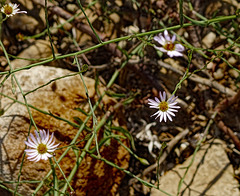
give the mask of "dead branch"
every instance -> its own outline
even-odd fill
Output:
[[[236,92],[231,89],[224,86],[220,84],[216,81],[213,81],[209,79],[201,77],[195,74],[192,74],[188,79],[195,82],[211,87],[216,89],[220,91],[221,93],[226,94],[229,96],[233,96],[236,95]],[[158,61],[158,64],[163,67],[169,70],[174,71],[174,72],[179,74],[181,75],[185,74],[183,72],[164,62],[160,61]]]
[[[214,110],[218,112],[219,113],[224,110],[228,107],[236,103],[239,103],[240,99],[240,91],[239,89],[236,95],[229,98],[226,98],[223,100],[218,104],[217,105]],[[239,151],[240,149],[240,141],[239,139],[230,128],[226,126],[222,120],[221,120],[217,122],[216,123],[219,128],[220,129],[231,138],[235,146]]]
[[[79,30],[82,32],[87,34],[92,37],[92,39],[96,42],[98,41],[97,38],[92,30],[89,26],[90,25],[85,24],[79,20],[75,18],[71,23],[72,24]],[[48,10],[57,15],[67,20],[73,17],[73,15],[56,5],[50,2],[48,2]],[[117,48],[116,44],[115,43],[111,43],[105,46],[107,50],[111,52],[114,56],[121,57],[122,55],[122,53]],[[95,30],[98,35],[102,41],[107,41],[106,35],[103,33],[101,33],[96,30]],[[45,7],[45,1],[43,0],[33,0],[33,3],[36,4],[40,5],[43,7]]]
[[[238,91],[234,96],[227,98],[226,98],[223,100],[218,104],[217,105],[214,110],[220,112],[224,110],[228,107],[234,104],[235,103],[239,103],[240,99],[240,90],[238,90]]]
[[[201,77],[194,74],[189,78],[189,79],[195,82],[200,83],[205,85],[216,89],[220,91],[221,93],[226,94],[229,96],[233,96],[236,95],[236,92],[231,89],[224,86],[220,84],[216,81],[212,81],[208,79],[204,78]]]
[[[232,139],[234,144],[236,148],[240,151],[240,141],[239,139],[230,128],[225,125],[223,121],[219,121],[218,123],[217,121],[217,126],[226,134]]]

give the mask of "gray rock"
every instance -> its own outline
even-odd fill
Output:
[[[197,153],[195,157],[194,161],[187,174],[182,185],[179,195],[186,196],[202,196],[206,195],[211,196],[240,196],[239,189],[238,190],[239,185],[236,179],[233,178],[234,173],[233,168],[223,148],[224,144],[221,140],[216,139],[210,144],[204,144],[201,148]],[[173,169],[168,172],[160,178],[160,186],[159,188],[163,190],[172,195],[177,195],[178,185],[180,181],[183,176],[187,166],[191,163],[193,155],[192,157],[191,155],[182,165],[178,165]],[[159,196],[166,195],[159,191],[160,190],[153,189],[150,196]]]

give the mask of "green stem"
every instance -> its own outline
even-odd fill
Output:
[[[29,184],[34,183],[39,183],[42,181],[38,180],[23,180],[21,181],[0,181],[0,184],[10,184],[21,183],[25,184],[26,183],[31,183]]]
[[[76,164],[72,170],[68,178],[69,183],[70,182],[75,174],[79,166],[86,154],[86,150],[88,151],[91,144],[93,140],[94,137],[94,133],[88,141],[84,148],[85,150],[81,153],[79,158],[78,159]],[[108,87],[109,89],[114,82],[118,76],[120,72],[125,66],[127,63],[129,59],[128,59],[124,62],[123,62],[120,68],[121,69],[116,70],[112,77],[107,85],[107,89]],[[103,126],[107,119],[109,115],[107,112],[96,127],[94,131],[94,132],[98,133],[96,132]],[[106,91],[104,91],[100,98],[96,103],[94,107],[96,108],[99,104],[103,97],[106,93]],[[66,191],[67,187],[66,183],[63,189],[63,194]]]
[[[23,163],[25,158],[26,153],[24,152],[22,159],[21,164],[18,175],[17,182],[18,182],[15,189],[14,196],[16,195],[18,187],[20,183],[20,179],[22,170]],[[30,123],[29,130],[28,129],[28,134],[27,139],[29,136],[32,125],[31,121]],[[25,144],[25,148],[26,150],[26,146]]]
[[[191,65],[192,55],[193,51],[191,50],[188,56],[188,66],[185,73],[184,74],[182,78],[178,83],[175,88],[174,92],[171,94],[174,95],[175,94],[177,90],[181,88],[181,86],[182,82],[186,80],[190,75],[188,75],[189,71],[190,63]]]
[[[75,191],[74,190],[70,184],[69,183],[69,182],[66,177],[60,166],[54,156],[53,157],[53,158],[57,166],[62,174],[64,178],[67,183],[67,184],[71,190],[71,191]],[[53,166],[53,168],[54,168],[54,167]]]
[[[1,188],[6,190],[19,196],[25,196],[17,192],[15,194],[15,190],[13,190],[7,187],[2,184],[0,184],[0,186]]]
[[[88,48],[83,50],[72,53],[66,54],[67,55],[56,56],[56,60],[62,59],[73,56],[82,54],[93,50],[108,44],[122,41],[138,37],[148,36],[153,34],[157,34],[163,32],[165,29],[170,31],[171,30],[175,30],[181,28],[180,24],[175,26],[169,27],[164,29],[160,29],[147,32],[139,33],[131,35],[121,37],[106,41]],[[37,63],[34,63],[30,65],[20,68],[14,70],[13,69],[11,73],[13,73],[17,72],[21,70],[28,69],[32,67],[45,64],[50,62],[54,60],[51,58]],[[235,19],[238,17],[235,15],[230,15],[232,16],[227,16],[219,17],[214,19],[210,19],[207,21],[202,21],[210,24],[214,22],[214,23],[228,20]],[[181,26],[183,27],[187,27],[197,25],[189,21],[189,23],[185,23]],[[1,72],[0,75],[9,74],[9,71],[4,71],[6,72]]]
[[[68,178],[69,183],[70,182],[74,176],[79,166],[86,154],[86,151],[88,151],[90,146],[92,143],[94,137],[94,133],[89,140],[88,140],[86,145],[85,146],[83,151],[80,155],[80,156],[77,160],[77,162],[73,169],[72,170]],[[107,89],[108,87],[109,89],[114,82],[118,76],[120,72],[125,66],[132,55],[136,53],[138,50],[136,49],[132,51],[132,52],[129,56],[129,58],[122,63],[121,67],[117,70],[115,72],[112,76],[112,77],[107,85]],[[95,129],[94,130],[95,133],[102,127],[108,118],[109,117],[109,113],[106,113],[99,123],[97,125]],[[106,91],[105,90],[96,104],[95,103],[95,108],[98,106],[103,97],[106,93]],[[65,185],[62,191],[63,191],[63,194],[67,189],[67,184],[65,184]],[[118,106],[119,102],[116,107],[119,107],[119,104]],[[137,49],[139,46],[140,45],[137,45]]]
[[[53,57],[53,60],[55,60],[55,53],[52,40],[50,32],[50,29],[48,20],[48,16],[47,3],[48,0],[45,0],[45,18],[46,22],[47,30],[48,35],[51,46],[52,53]]]
[[[79,6],[84,15],[87,20],[88,23],[90,27],[94,33],[96,37],[100,44],[101,42],[102,44],[102,41],[96,32],[90,21],[85,12],[81,4],[80,0],[77,0]]]
[[[89,117],[88,115],[80,127],[77,133],[74,138],[71,142],[67,148],[62,154],[59,158],[57,162],[58,163],[65,157],[68,152],[68,151],[72,149],[72,145],[76,143],[81,133],[84,129],[86,125],[86,124],[90,118],[92,114],[91,113],[90,111]],[[93,110],[94,112],[100,103],[103,97],[105,96],[106,92],[104,92],[96,103],[93,108]],[[33,195],[37,195],[36,194],[40,189],[43,186],[44,182],[43,180],[35,190],[33,194]],[[45,179],[49,177],[51,175],[52,171],[50,171],[45,177]],[[53,166],[56,167],[56,165]]]
[[[70,150],[72,149],[72,145],[75,144],[81,133],[84,129],[87,122],[90,118],[90,116],[88,116],[80,127],[77,133],[72,141],[65,151],[64,151],[57,161],[58,164],[66,155],[69,151]],[[38,186],[35,190],[33,194],[31,195],[36,195],[39,190],[40,190],[44,183],[44,179]],[[45,180],[46,179],[52,174],[52,170],[45,176]],[[56,164],[53,166],[56,167]]]
[[[51,158],[49,158],[49,161],[51,166],[53,179],[53,188],[54,196],[59,196],[59,192],[58,179],[56,174],[55,171],[54,165]]]
[[[25,93],[25,96],[29,94],[38,90],[39,89],[40,89],[45,86],[49,85],[51,83],[64,78],[74,76],[82,72],[76,72],[76,73],[65,75],[54,79],[50,80],[46,83],[40,86],[39,86],[36,88],[32,90]]]
[[[179,0],[179,9],[180,23],[181,27],[182,26],[184,21],[183,14],[183,0]]]
[[[76,162],[76,163],[71,172],[69,175],[68,179],[69,183],[73,178],[79,167],[79,166],[89,150],[90,147],[92,143],[94,138],[94,134],[93,133],[91,137],[87,142],[87,143],[84,148]],[[97,133],[100,129],[106,122],[110,116],[110,112],[107,112],[103,117],[99,123],[97,125],[94,131],[97,135]],[[64,194],[67,189],[67,184],[65,184],[62,190],[62,191]],[[120,106],[118,102],[117,104],[116,104],[114,109],[116,109]]]
[[[82,74],[81,71],[80,65],[78,60],[77,56],[75,56],[75,60],[77,64],[78,69],[80,73],[79,74],[84,86],[85,91],[88,101],[92,115],[93,119],[93,129],[94,131],[97,123],[97,117],[96,117],[94,112],[93,109],[90,98],[88,93],[88,89],[87,88]],[[99,150],[98,148],[98,144],[97,135],[95,131],[93,132],[96,144],[96,149],[99,156],[100,156]]]

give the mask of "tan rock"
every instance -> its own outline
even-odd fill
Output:
[[[66,6],[68,11],[72,13],[73,13],[79,10],[79,7],[75,4],[68,3],[70,4],[66,4],[68,5]]]
[[[213,62],[209,62],[207,65],[207,69],[212,69],[214,67],[214,63]]]
[[[224,76],[224,72],[222,68],[220,68],[216,70],[217,71],[213,73],[214,78],[217,80],[222,79]]]
[[[238,78],[239,76],[239,72],[235,71],[237,70],[231,69],[229,71],[230,76],[234,78]]]
[[[211,48],[213,43],[216,38],[216,34],[212,32],[210,32],[203,38],[202,42],[206,45],[207,48]]]
[[[18,14],[12,17],[8,18],[8,20],[7,21],[11,29],[17,31],[15,30],[27,31],[31,34],[40,33],[46,27],[45,12],[44,8],[36,9],[35,9],[33,13],[33,10],[35,7],[32,0],[18,0],[19,9],[22,11],[27,11],[27,14]]]
[[[216,139],[212,143],[208,144],[204,144],[197,153],[191,166],[185,178],[180,191],[179,195],[186,196],[212,195],[217,196],[224,196],[228,195],[235,196],[239,196],[239,191],[238,187],[239,185],[236,179],[234,179],[233,174],[234,173],[233,168],[223,148],[224,144],[221,140]],[[160,189],[163,190],[172,195],[177,195],[178,185],[186,170],[185,168],[190,165],[193,156],[191,156],[182,164],[177,166],[160,178]],[[159,196],[166,195],[156,189],[152,189],[151,196]]]
[[[80,108],[89,113],[89,108],[84,87],[78,75],[57,80],[31,93],[26,95],[27,103],[40,110],[38,110],[31,108],[31,112],[34,120],[39,129],[44,129],[54,133],[57,142],[61,142],[61,147],[68,146],[78,131],[78,128],[72,126],[65,121],[62,121],[50,115],[42,114],[41,110],[59,117],[76,123],[73,118],[78,116],[83,122],[86,116],[74,108]],[[24,142],[28,133],[30,121],[26,106],[12,100],[3,96],[1,100],[1,104],[2,108],[8,108],[0,118],[0,126],[1,130],[0,135],[2,141],[1,146],[1,162],[2,170],[0,170],[0,174],[5,181],[17,181],[22,162],[21,176],[19,180],[43,180],[45,175],[50,171],[50,166],[48,161],[31,162],[23,157],[25,146]],[[77,195],[113,195],[115,194],[123,176],[122,172],[110,166],[99,160],[94,159],[87,155],[83,160],[78,169],[71,183]],[[24,71],[17,72],[16,76],[24,93],[26,93],[56,78],[74,73],[60,68],[42,66],[38,66]],[[109,146],[105,145],[101,147],[100,152],[102,157],[124,168],[128,168],[129,154],[117,141],[112,139]],[[76,163],[76,155],[71,149],[59,164],[67,177]],[[12,85],[10,76],[2,88],[0,92],[24,103],[23,97],[16,86],[16,92],[12,92]],[[103,100],[103,106],[95,111],[99,122],[105,112],[102,111],[108,111],[115,101],[106,96]],[[85,77],[84,79],[87,86],[92,103],[94,104],[97,100],[95,89],[95,80]],[[21,183],[18,188],[19,193],[25,196],[31,195],[38,184],[33,184]],[[90,133],[84,130],[80,135],[77,141],[79,142],[76,146],[80,151],[85,146],[86,142],[85,137]],[[115,111],[115,116],[113,122],[114,126],[124,126],[124,120],[120,111]],[[37,194],[42,196],[44,192],[49,189],[49,185],[45,184]],[[56,160],[60,157],[66,148],[56,150]],[[103,135],[102,128],[98,135],[99,142]],[[60,180],[64,179],[58,169],[57,174]],[[87,122],[87,126],[92,127],[92,121]],[[104,91],[104,87],[99,87],[100,92]],[[128,141],[122,140],[126,146]],[[35,129],[31,126],[31,132]]]
[[[228,62],[232,65],[233,65],[237,63],[237,59],[235,59],[232,55],[228,60]]]
[[[17,56],[21,58],[22,59],[16,59],[11,62],[11,64],[13,68],[14,69],[23,67],[32,63],[35,62],[34,59],[41,59],[49,57],[53,56],[52,55],[52,51],[51,46],[49,41],[43,40],[36,40],[31,46],[24,50]],[[54,63],[55,67],[57,65],[55,61]],[[57,51],[55,48],[55,53],[56,55]],[[50,62],[48,65],[52,65]],[[31,59],[32,60],[27,60],[27,59]]]
[[[11,18],[10,17],[8,21],[7,21],[11,29],[14,31],[21,29],[21,31],[30,32],[31,34],[35,33],[36,30],[39,24],[37,20],[34,18],[27,15],[17,15],[19,16],[15,16]]]

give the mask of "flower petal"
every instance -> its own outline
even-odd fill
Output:
[[[180,106],[171,105],[170,108],[170,109],[173,108],[180,108]]]
[[[155,42],[156,41],[161,45],[165,45],[166,42],[164,37],[160,34],[159,35],[154,37]]]
[[[54,133],[52,133],[50,140],[46,143],[46,144],[48,147],[51,143],[53,139]]]
[[[174,56],[178,57],[179,56],[183,56],[183,54],[177,51],[173,51],[175,50],[171,51],[168,51],[167,53],[170,57],[174,57]]]
[[[172,43],[174,43],[176,39],[176,35],[174,34],[171,40]],[[175,44],[175,46],[176,46],[176,45]]]
[[[37,145],[39,144],[38,141],[37,141],[32,133],[30,133],[30,136],[33,142]]]
[[[26,145],[33,148],[37,148],[37,144],[33,143],[29,138],[28,141],[24,141]]]
[[[167,41],[171,41],[170,37],[167,30],[164,31],[164,36]]]
[[[168,110],[167,113],[172,116],[174,116],[176,115],[172,112]]]
[[[164,121],[165,123],[167,119],[166,115],[166,112],[163,113],[164,117]]]
[[[54,150],[61,144],[59,143],[55,145],[53,145],[55,142],[54,140],[54,143],[53,142],[50,146],[49,144],[49,149],[54,149]]]
[[[153,48],[157,48],[156,49],[161,51],[162,52],[166,53],[168,51],[162,47],[153,46],[155,47]]]
[[[162,122],[164,114],[165,113],[161,113],[160,118],[160,122]]]
[[[160,100],[156,97],[155,96],[155,100],[158,105],[160,102]]]
[[[166,114],[167,116],[170,121],[172,121],[172,120],[171,116],[167,113]]]
[[[184,46],[183,46],[180,44],[175,44],[175,49],[180,52],[183,52],[185,50]]]
[[[37,132],[37,130],[34,131],[35,133],[38,144],[42,143],[40,134],[41,133]]]
[[[167,92],[163,91],[163,100],[161,101],[165,101],[166,99],[166,93]]]
[[[161,102],[164,101],[163,97],[161,92],[159,92],[159,94]]]

